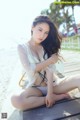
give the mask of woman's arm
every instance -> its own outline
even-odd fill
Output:
[[[57,54],[53,54],[51,57],[42,62],[37,64],[35,70],[37,72],[41,72],[39,71],[43,70],[49,66],[49,65],[54,64],[58,61],[58,55]]]
[[[53,72],[49,69],[47,69],[46,72],[46,76],[48,80],[47,83],[47,89],[46,102],[46,106],[48,107],[52,106],[55,101],[53,99],[53,79],[55,79],[53,75]]]
[[[28,57],[27,52],[24,47],[23,45],[18,45],[17,50],[18,48],[19,57],[22,64],[22,65],[27,72],[33,71],[34,73],[35,68],[35,64],[30,64],[29,58]]]
[[[47,82],[48,87],[47,85],[48,90],[47,88],[47,94],[53,94],[53,79],[55,79],[53,75],[53,71],[48,68],[46,71],[46,77],[48,81]]]
[[[18,45],[18,51],[20,59],[21,62],[26,71],[30,69],[34,71],[35,72],[41,72],[39,71],[43,70],[51,64],[55,64],[57,62],[58,58],[59,57],[55,54],[54,53],[51,57],[44,61],[40,63],[36,64],[37,63],[31,64],[30,63],[28,58],[28,54],[27,51],[25,51],[24,47],[22,45]]]

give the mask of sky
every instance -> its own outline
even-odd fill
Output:
[[[25,0],[0,0],[0,49],[5,48],[9,48],[16,45],[17,44],[22,43],[24,41],[29,40],[31,32],[31,26],[33,21],[36,16],[40,15],[41,11],[44,9],[49,8],[50,3],[54,2],[52,1],[54,0],[27,0],[29,1]],[[80,7],[76,7],[78,8],[75,8],[75,12],[76,22],[79,23],[80,21],[80,17],[78,13],[79,13],[80,9]]]

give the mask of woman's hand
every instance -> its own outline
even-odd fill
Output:
[[[45,99],[46,106],[49,107],[51,107],[54,103],[55,105],[55,102],[66,98],[67,99],[71,98],[69,94],[63,93],[65,94],[53,94],[55,93],[50,94],[48,93]]]
[[[46,99],[45,98],[46,105],[47,107],[51,107],[55,102],[53,99],[53,94],[47,94]]]

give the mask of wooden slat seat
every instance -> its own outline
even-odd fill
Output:
[[[31,110],[25,111],[23,113],[23,120],[33,120],[31,119],[36,120],[63,120],[61,119],[69,120],[67,119],[72,120],[80,120],[80,99],[73,99],[69,100],[65,100],[57,102],[52,108],[47,108],[44,106]]]

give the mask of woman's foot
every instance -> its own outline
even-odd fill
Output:
[[[67,94],[56,94],[58,95],[54,94],[53,93],[53,98],[56,102],[57,101],[64,99],[68,99],[71,98],[69,94],[65,93]]]
[[[79,92],[75,94],[74,97],[76,98],[80,98],[80,92]]]
[[[52,101],[53,101],[52,105],[48,106],[47,104],[47,107],[50,107],[56,103],[54,102],[64,99],[69,99],[70,97],[70,95],[68,94],[52,94],[51,97],[52,97]],[[46,102],[46,96],[45,98],[45,104]]]

